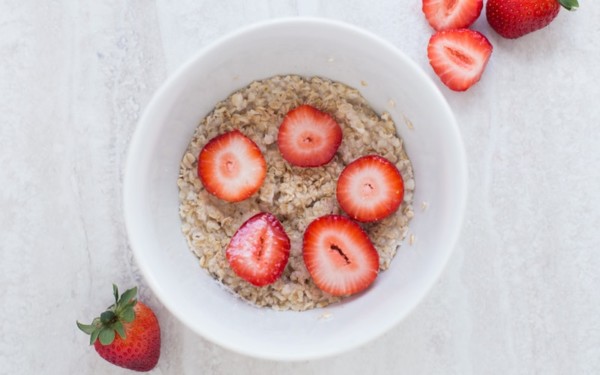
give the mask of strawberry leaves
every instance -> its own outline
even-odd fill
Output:
[[[561,6],[570,11],[574,11],[574,10],[578,9],[579,5],[577,0],[559,0],[559,2],[561,5]]]
[[[105,327],[100,330],[99,337],[100,343],[103,345],[109,345],[114,341],[115,335],[115,330],[111,328],[107,327]]]
[[[120,297],[117,286],[113,283],[113,295],[116,302],[110,306],[98,317],[93,320],[91,324],[83,324],[78,321],[76,323],[79,329],[90,336],[90,345],[93,345],[98,339],[102,345],[110,345],[114,340],[117,333],[122,339],[126,338],[124,323],[131,323],[135,318],[134,307],[138,301],[135,297],[137,293],[137,287],[126,290]]]
[[[126,338],[126,335],[123,324],[119,321],[116,321],[113,326],[115,330],[123,340]]]
[[[122,294],[120,298],[118,296],[118,291],[117,287],[113,283],[115,298],[117,305],[121,305],[124,306],[131,300],[133,300],[137,293],[137,287],[135,287],[126,291],[126,292]],[[134,302],[130,309],[133,309],[133,305],[135,305],[135,303]]]

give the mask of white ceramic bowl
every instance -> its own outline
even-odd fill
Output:
[[[438,89],[418,66],[392,45],[369,33],[347,24],[319,19],[296,19],[271,21],[248,27],[220,39],[199,52],[161,87],[147,107],[131,142],[125,173],[124,194],[124,212],[130,242],[139,266],[149,285],[168,310],[190,328],[207,339],[231,350],[255,357],[279,360],[303,360],[333,355],[358,346],[381,335],[399,322],[420,302],[439,276],[451,253],[459,232],[466,200],[467,176],[465,156],[459,132],[450,108]],[[374,285],[363,295],[326,308],[302,312],[281,312],[253,307],[229,294],[202,269],[188,248],[180,227],[177,180],[180,160],[199,121],[220,101],[236,90],[255,80],[289,73],[325,77],[356,87],[378,112],[389,111],[396,123],[414,167],[416,186],[414,202],[415,216],[409,225],[417,241],[412,245],[405,241],[388,270],[379,275]],[[422,201],[429,203],[426,211],[421,210]],[[406,118],[415,126],[412,131],[406,124]]]

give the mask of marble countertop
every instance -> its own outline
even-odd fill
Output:
[[[489,37],[495,51],[481,81],[464,94],[450,91],[437,80],[427,61],[426,46],[432,31],[420,12],[421,1],[299,0],[242,1],[192,0],[64,1],[3,0],[0,4],[0,266],[1,305],[0,374],[129,374],[105,362],[87,345],[88,339],[75,327],[75,320],[88,321],[110,301],[112,281],[124,288],[138,284],[142,299],[155,309],[163,330],[162,356],[153,374],[319,374],[600,374],[600,44],[600,7],[596,1],[581,0],[581,9],[574,13],[563,11],[548,28],[517,40],[504,40],[490,29],[483,15],[473,27]],[[126,149],[142,111],[158,86],[199,48],[240,26],[272,18],[302,15],[342,20],[374,32],[403,50],[435,80],[456,114],[468,156],[470,191],[465,221],[456,250],[440,280],[417,309],[387,334],[353,351],[323,360],[285,363],[253,359],[223,349],[194,334],[171,315],[153,295],[135,264],[124,229],[121,192]]]

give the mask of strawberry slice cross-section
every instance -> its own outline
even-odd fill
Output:
[[[402,202],[404,195],[404,185],[402,177],[395,165],[385,158],[377,155],[367,155],[355,160],[346,166],[339,176],[336,191],[337,200],[341,208],[353,219],[363,222],[370,222],[382,219],[396,211]]]
[[[262,212],[248,219],[235,233],[226,249],[226,258],[234,272],[243,279],[256,286],[261,287],[273,283],[281,276],[288,262],[290,251],[290,241],[283,226],[273,214]]]
[[[423,0],[422,5],[422,10],[431,26],[437,31],[452,29],[466,28],[472,25],[478,19],[483,7],[483,0]]]
[[[464,91],[480,80],[481,77],[491,55],[493,48],[491,44],[484,35],[476,31],[468,29],[458,29],[438,32],[431,37],[428,46],[427,50],[429,61],[434,71],[445,85],[449,88],[455,91]]]
[[[340,126],[330,115],[315,108],[309,105],[301,105],[287,113],[279,128],[277,142],[282,157],[292,165],[302,167],[317,167],[326,164],[332,160],[342,141],[342,130]]]
[[[238,129],[217,136],[209,141],[200,152],[198,159],[198,174],[201,181],[208,192],[228,202],[237,202],[247,199],[259,190],[266,177],[267,165],[260,149],[252,140],[244,135]]]
[[[358,224],[346,217],[338,215],[327,215],[314,220],[308,225],[303,238],[303,258],[308,271],[316,285],[322,290],[334,296],[346,296],[361,292],[369,287],[377,277],[379,268],[379,256],[375,248],[367,235]]]

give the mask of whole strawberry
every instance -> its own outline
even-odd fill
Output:
[[[113,283],[113,292],[115,299],[115,303],[107,308],[99,317],[95,318],[91,324],[87,325],[77,322],[77,326],[84,332],[90,335],[90,345],[94,345],[95,349],[100,356],[112,364],[129,369],[142,372],[149,371],[155,367],[160,355],[160,329],[158,321],[155,315],[149,307],[135,299],[137,288],[133,288],[128,290],[120,296],[117,288]]]
[[[506,38],[514,39],[545,27],[558,15],[561,6],[569,10],[574,10],[578,8],[578,0],[488,0],[486,6],[486,16],[489,24],[497,33]]]

